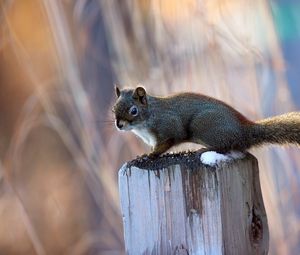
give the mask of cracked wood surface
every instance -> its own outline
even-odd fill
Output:
[[[228,254],[233,255],[268,254],[269,237],[266,214],[262,198],[259,179],[259,171],[256,158],[249,154],[243,159],[234,161],[215,167],[204,166],[199,160],[199,154],[194,152],[183,154],[163,156],[156,160],[145,159],[132,161],[124,165],[119,172],[119,185],[121,205],[123,219],[126,254],[191,254]]]

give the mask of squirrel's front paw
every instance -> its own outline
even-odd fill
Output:
[[[155,153],[145,154],[147,153],[143,154],[139,156],[136,157],[136,160],[140,160],[153,159],[157,158],[159,155]]]
[[[159,154],[153,152],[149,154],[146,156],[150,159],[154,159],[159,157]]]
[[[136,157],[136,160],[140,160],[145,159],[148,157],[148,154],[144,153],[145,154],[139,155]]]

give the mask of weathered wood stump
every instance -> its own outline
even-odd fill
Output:
[[[119,183],[121,206],[123,217],[126,253],[134,255],[143,254],[221,254],[238,255],[267,254],[269,238],[267,220],[260,187],[259,172],[257,161],[252,155],[248,154],[244,159],[236,160],[212,168],[201,164],[199,152],[174,155],[166,155],[155,160],[145,159],[135,160],[124,165],[119,172]]]

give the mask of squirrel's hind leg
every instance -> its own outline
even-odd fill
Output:
[[[202,163],[206,165],[213,166],[217,165],[221,163],[228,162],[233,161],[231,160],[241,159],[245,157],[245,155],[243,152],[237,151],[231,151],[224,154],[212,150],[210,151],[206,151],[201,154],[200,159]]]

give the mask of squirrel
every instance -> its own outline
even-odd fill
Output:
[[[300,145],[300,112],[293,112],[257,121],[251,121],[232,107],[225,103],[217,99],[197,93],[180,93],[165,97],[158,97],[149,95],[143,87],[140,86],[134,89],[120,89],[115,87],[117,101],[113,107],[116,127],[120,130],[131,131],[152,147],[152,151],[148,157],[156,157],[165,152],[173,146],[185,142],[191,142],[203,145],[209,150],[224,154],[233,151],[244,152],[254,146],[259,146],[265,144],[295,144]]]

